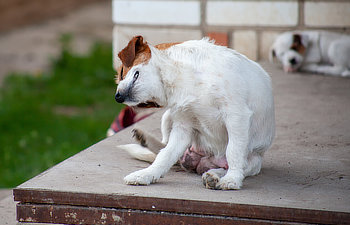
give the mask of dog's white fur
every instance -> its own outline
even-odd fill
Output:
[[[214,189],[237,189],[241,188],[244,177],[259,174],[261,167],[263,154],[270,146],[273,140],[275,131],[274,106],[270,77],[259,65],[233,50],[225,47],[216,45],[206,39],[183,42],[162,50],[150,46],[151,54],[149,61],[132,66],[125,77],[118,85],[117,94],[123,96],[124,103],[134,106],[144,102],[152,101],[167,109],[162,118],[161,129],[163,138],[162,142],[167,146],[160,151],[153,163],[149,167],[132,173],[124,178],[125,182],[132,185],[147,185],[159,181],[178,160],[189,146],[194,146],[216,156],[226,155],[229,167],[227,171],[220,169],[213,169],[203,175],[204,182],[210,178],[215,178]]]
[[[338,76],[342,76],[346,77],[350,76],[350,36],[348,35],[338,33],[323,31],[296,31],[292,32],[286,32],[281,34],[277,37],[270,50],[270,62],[275,57],[282,63],[283,67],[286,72],[293,72],[299,70],[307,72],[312,72]],[[299,44],[299,47],[305,48],[305,51],[298,52],[296,49],[291,49],[292,45]],[[295,43],[295,36],[299,36],[300,40],[299,43]],[[292,63],[294,58],[295,64]]]

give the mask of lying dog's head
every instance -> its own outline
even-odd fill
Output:
[[[298,70],[302,64],[304,59],[304,55],[308,44],[308,38],[306,35],[295,33],[289,32],[285,32],[277,37],[270,50],[270,54],[269,58],[272,63],[277,58],[282,64],[285,72],[294,72]]]
[[[158,50],[144,42],[142,36],[135,36],[128,44],[118,55],[122,63],[118,70],[117,82],[118,86],[115,97],[117,102],[126,104],[130,106],[145,107],[162,107],[164,100],[164,94],[161,78],[159,74],[159,70],[152,61],[154,61]]]

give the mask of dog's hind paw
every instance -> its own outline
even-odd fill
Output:
[[[132,130],[133,136],[133,137],[136,141],[140,143],[141,146],[146,147],[147,147],[146,140],[143,132],[140,130],[136,128]]]
[[[124,178],[125,183],[129,185],[148,185],[152,183],[156,183],[160,178],[161,177],[151,173],[147,168],[145,169],[134,172],[130,174],[125,177]]]
[[[216,189],[216,186],[220,179],[220,177],[215,173],[213,173],[209,171],[204,173],[203,172],[202,179],[203,185],[208,189]]]
[[[221,178],[224,177],[227,172],[227,170],[223,168],[217,168],[215,169],[211,169],[203,174],[202,177],[202,181],[205,187],[209,189],[220,189],[218,186],[218,184]]]
[[[243,174],[241,174],[237,172],[232,173],[232,170],[228,175],[226,170],[222,168],[217,168],[219,169],[212,169],[206,172],[202,175],[202,181],[205,187],[209,189],[222,190],[237,190],[241,188],[244,177]]]

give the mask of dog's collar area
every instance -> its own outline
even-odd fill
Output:
[[[162,107],[155,102],[149,101],[146,102],[142,103],[139,103],[137,106],[137,107],[142,108],[160,108]]]

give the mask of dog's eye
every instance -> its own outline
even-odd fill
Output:
[[[136,80],[139,76],[139,71],[136,71],[134,74],[134,79]]]
[[[297,46],[293,46],[292,45],[291,50],[297,51],[298,50]]]
[[[120,73],[120,80],[123,80],[123,68],[122,66]]]

